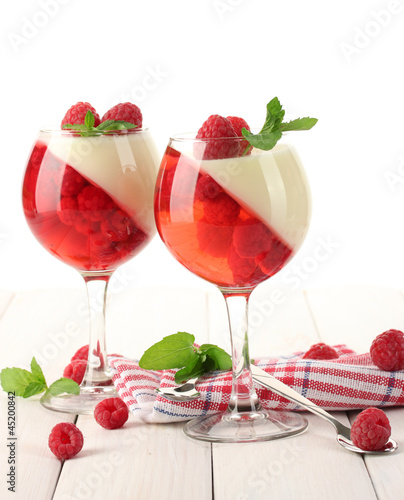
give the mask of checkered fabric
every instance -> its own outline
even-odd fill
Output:
[[[304,352],[276,358],[255,359],[253,363],[277,378],[316,404],[328,410],[345,410],[362,409],[372,406],[382,407],[404,405],[404,371],[389,372],[383,371],[374,366],[368,353],[359,355],[344,345],[333,346],[341,357],[327,361],[302,359]],[[196,417],[223,411],[227,408],[231,392],[232,377],[230,372],[213,372],[199,379],[196,386],[202,397],[186,403],[168,401],[155,392],[156,388],[170,387],[175,386],[174,378],[175,370],[157,371],[150,371],[139,368],[137,361],[122,357],[110,357],[110,363],[115,372],[114,383],[120,396],[137,419],[152,423],[183,421]],[[268,409],[300,410],[299,406],[256,384],[255,388],[263,406]]]

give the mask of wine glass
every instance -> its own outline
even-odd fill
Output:
[[[29,158],[24,177],[22,197],[24,212],[28,225],[35,237],[50,253],[78,271],[85,280],[90,313],[90,333],[88,362],[79,395],[58,395],[46,394],[40,399],[44,407],[56,411],[81,414],[91,413],[99,400],[117,395],[112,380],[112,373],[108,364],[105,337],[105,311],[107,286],[112,274],[117,268],[140,252],[149,242],[156,232],[153,213],[153,194],[159,158],[153,139],[148,129],[134,129],[83,136],[70,130],[41,130]],[[97,307],[102,296],[103,308]]]
[[[308,230],[311,211],[311,201],[308,183],[300,160],[294,148],[284,138],[270,151],[250,149],[243,138],[199,139],[187,134],[171,138],[163,157],[157,179],[155,202],[156,225],[161,238],[174,257],[191,272],[216,285],[222,293],[226,302],[231,336],[233,373],[231,398],[227,411],[209,416],[198,417],[188,422],[184,429],[188,436],[201,440],[217,442],[236,442],[268,440],[296,434],[305,430],[308,424],[305,418],[293,412],[266,410],[261,404],[254,389],[251,375],[247,329],[249,296],[255,287],[275,274],[290,260],[302,243]],[[239,156],[216,159],[221,151],[245,152]]]

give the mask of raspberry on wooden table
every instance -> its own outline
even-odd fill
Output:
[[[64,459],[66,460],[74,457],[79,453],[83,446],[84,440],[82,432],[72,423],[60,423],[53,427],[48,439],[48,445],[54,455],[60,460]]]
[[[79,384],[82,382],[86,370],[87,362],[86,360],[74,360],[66,366],[63,373],[63,377],[68,378],[74,381]]]
[[[119,428],[123,426],[127,420],[129,415],[128,409],[124,402],[118,397],[114,398],[108,398],[103,400],[95,406],[94,415],[95,419],[97,423],[106,429],[110,430]]]
[[[373,362],[380,369],[387,371],[391,371],[404,370],[404,334],[401,330],[390,329],[379,335],[372,342],[370,349],[370,355]]]
[[[239,141],[235,132],[229,120],[219,115],[211,115],[203,124],[199,130],[196,137],[198,139],[212,139],[208,141],[195,142],[194,147],[194,153],[197,158],[207,160],[229,158],[237,157],[239,155],[240,147]]]
[[[304,354],[303,359],[327,360],[334,359],[338,358],[339,356],[336,350],[332,347],[323,343],[318,343],[311,346],[309,350]]]
[[[72,356],[71,361],[79,360],[83,360],[87,361],[89,352],[89,345],[87,344],[78,349],[74,355]]]
[[[351,439],[355,446],[359,447],[360,449],[370,451],[382,449],[389,440],[391,433],[391,427],[388,418],[384,412],[380,409],[371,407],[363,411],[358,415],[353,424],[351,430]]]
[[[125,121],[133,124],[137,126],[136,128],[142,128],[142,114],[140,108],[134,104],[130,102],[126,102],[124,103],[120,103],[114,106],[104,114],[101,121],[104,122],[107,120],[114,120]]]
[[[94,116],[95,120],[94,126],[97,127],[100,123],[100,118],[98,114],[94,108],[87,102],[79,102],[69,108],[64,117],[61,123],[61,127],[63,128],[63,125],[72,124],[70,125],[77,124],[84,124],[86,113],[90,110]]]

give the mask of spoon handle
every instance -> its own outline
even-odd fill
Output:
[[[324,410],[276,378],[254,365],[251,365],[252,377],[254,381],[283,397],[294,402],[320,417],[331,423],[336,429],[336,430],[342,434],[348,433],[347,437],[349,438],[350,429],[337,420]]]

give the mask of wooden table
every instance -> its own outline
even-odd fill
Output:
[[[16,493],[8,492],[7,475],[10,450],[7,446],[7,395],[2,391],[0,401],[0,498],[43,500],[120,499],[150,500],[157,499],[233,500],[288,499],[362,500],[404,499],[404,408],[386,409],[394,435],[401,448],[393,455],[363,457],[345,450],[336,443],[333,427],[309,413],[309,429],[300,436],[271,442],[244,444],[213,444],[193,441],[183,434],[182,424],[140,424],[131,417],[123,428],[109,432],[97,425],[92,416],[74,416],[52,413],[42,408],[36,397],[25,400],[17,397],[16,446]],[[404,298],[399,291],[387,288],[354,286],[302,291],[278,288],[268,282],[260,286],[251,298],[250,316],[253,327],[250,333],[251,355],[283,354],[306,348],[320,340],[330,344],[345,343],[358,352],[367,352],[374,336],[390,328],[404,329]],[[224,302],[215,288],[161,288],[125,289],[117,287],[110,294],[107,316],[107,335],[109,352],[119,352],[131,357],[139,357],[147,347],[164,336],[179,331],[192,332],[198,342],[212,341],[229,350]],[[41,365],[49,383],[59,377],[74,351],[88,341],[85,290],[49,289],[17,292],[0,291],[0,367],[13,366],[28,367],[33,354]],[[76,458],[62,463],[53,456],[47,446],[47,438],[53,426],[60,421],[76,422],[85,437],[84,448]],[[353,420],[358,412],[337,412],[337,416],[346,423]]]

